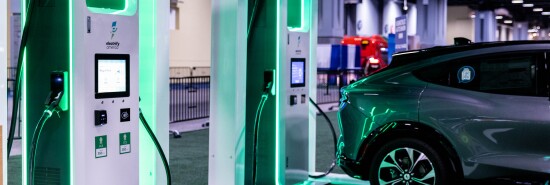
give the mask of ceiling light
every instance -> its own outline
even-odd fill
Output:
[[[513,5],[514,4],[518,4],[523,3],[523,0],[512,0]]]
[[[542,12],[542,15],[550,15],[550,12]]]
[[[523,4],[523,7],[533,7],[535,5],[533,4]]]
[[[505,20],[504,23],[507,24],[512,24],[514,22],[511,20]]]
[[[534,8],[533,11],[536,12],[542,12],[543,10],[543,8]]]
[[[475,14],[471,14],[470,17],[471,19],[475,19],[476,17],[476,15]]]
[[[495,16],[495,19],[499,20],[504,18],[502,17],[504,16],[502,16],[498,15],[500,16]]]

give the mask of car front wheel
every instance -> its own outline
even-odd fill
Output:
[[[374,156],[374,160],[370,169],[370,183],[374,185],[424,185],[443,185],[452,184],[450,166],[439,152],[424,141],[412,138],[404,138],[392,141],[382,146],[378,152]]]

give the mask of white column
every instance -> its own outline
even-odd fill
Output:
[[[244,184],[245,130],[246,81],[246,58],[247,44],[246,33],[248,4],[248,0],[212,0],[212,47],[210,106],[209,155],[208,185],[237,185]]]
[[[156,87],[156,102],[155,102],[157,109],[155,113],[156,115],[156,128],[155,132],[160,143],[165,152],[166,157],[170,160],[169,149],[169,101],[170,103],[169,94],[169,83],[167,79],[169,79],[169,49],[170,44],[169,19],[170,5],[165,1],[152,1],[156,3],[156,15],[155,19],[156,27],[156,41],[155,47],[156,51]],[[164,175],[164,167],[160,157],[157,157],[156,167],[157,175],[156,183],[159,185],[166,184],[166,179],[160,175]]]
[[[2,169],[3,179],[2,184],[5,185],[7,184],[7,174],[3,172],[7,172],[7,155],[6,151],[7,121],[7,94],[6,96],[7,88],[7,41],[7,32],[8,24],[7,26],[8,5],[7,1],[0,1],[0,106],[0,121],[0,125],[2,129],[2,160]]]
[[[447,22],[447,0],[418,0],[416,5],[417,11],[417,32],[419,35],[419,39],[420,47],[423,48],[431,47],[441,45],[446,45],[445,41]]]
[[[381,13],[377,7],[380,1],[372,0],[364,0],[359,4],[357,5],[356,28],[356,33],[361,36],[370,36],[376,34],[380,34],[380,17]]]
[[[382,15],[383,19],[382,24],[382,36],[386,36],[391,33],[395,33],[395,22],[396,18],[402,16],[402,5],[400,5],[394,1],[392,0],[387,0],[383,1],[385,2]]]
[[[490,42],[495,41],[498,39],[496,37],[497,25],[494,12],[492,11],[477,11],[475,15],[476,15],[475,20],[475,38],[474,42]]]
[[[153,54],[149,55],[140,54],[140,65],[146,64],[148,68],[140,66],[140,87],[139,91],[143,98],[140,102],[140,107],[159,142],[167,159],[170,160],[169,135],[169,72],[169,49],[170,43],[169,20],[170,5],[168,1],[146,0],[139,0],[139,12],[145,13],[140,15],[140,52],[146,51]],[[145,168],[141,168],[140,185],[147,185],[151,184],[160,185],[166,184],[165,171],[162,160],[156,151],[146,151],[144,146],[153,144],[153,143],[146,132],[140,132],[140,165],[148,166]],[[143,30],[148,30],[151,28],[155,29],[150,33]],[[146,169],[153,165],[155,169]],[[150,176],[156,178],[148,178]],[[171,174],[173,176],[178,174]]]
[[[318,19],[319,33],[318,32],[319,42],[322,43],[329,44],[340,43],[343,37],[344,33],[344,5],[343,0],[320,0],[319,3]]]
[[[309,167],[308,172],[316,172],[316,126],[316,122],[317,112],[315,106],[309,103],[309,150]],[[310,61],[317,61],[317,47],[318,41],[317,37],[318,33],[318,0],[311,0],[311,19],[310,26],[311,24],[310,33]],[[312,100],[316,100],[317,94],[317,62],[309,62],[309,96]]]
[[[513,40],[528,40],[528,22],[515,22],[512,31],[513,29]]]

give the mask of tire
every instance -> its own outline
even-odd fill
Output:
[[[372,185],[394,185],[420,185],[425,184],[434,185],[447,185],[455,183],[451,166],[450,161],[446,159],[448,157],[443,155],[427,143],[421,140],[412,138],[403,138],[391,141],[381,147],[373,157],[373,163],[371,163],[369,178]]]

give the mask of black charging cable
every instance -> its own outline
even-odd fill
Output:
[[[29,35],[29,30],[31,22],[32,15],[36,2],[35,0],[29,0],[29,3],[27,7],[26,21],[23,29],[21,39],[18,58],[16,73],[14,84],[13,99],[12,110],[12,114],[9,132],[8,134],[7,149],[7,157],[9,158],[14,138],[15,130],[19,114],[19,108],[21,100],[20,101],[21,95],[21,86],[22,70],[22,66],[24,55],[25,47],[26,47]]]
[[[34,184],[34,180],[35,170],[34,171],[35,165],[35,158],[38,145],[38,141],[39,141],[42,130],[47,120],[51,117],[53,113],[58,113],[59,111],[58,106],[62,96],[63,96],[63,91],[59,91],[53,98],[49,105],[47,105],[45,110],[44,110],[42,115],[39,120],[34,131],[31,143],[30,155],[28,164],[27,169],[29,171],[29,175],[27,176],[28,182],[29,185],[33,185]]]
[[[337,139],[336,132],[334,126],[331,121],[322,109],[310,98],[309,99],[310,103],[314,105],[319,112],[319,113],[323,115],[323,116],[326,120],[332,133],[334,144],[334,158],[331,165],[330,165],[329,169],[322,174],[318,175],[309,175],[310,178],[321,178],[326,176],[331,173],[334,169],[336,165],[337,155],[336,157],[337,149]]]
[[[147,132],[153,141],[162,160],[165,170],[166,174],[167,182],[168,185],[171,185],[171,173],[169,165],[163,149],[159,142],[146,120],[140,108],[139,111],[139,117],[143,126],[144,126]]]
[[[261,7],[263,7],[263,1],[265,0],[254,0],[253,8],[252,10],[251,17],[248,23],[247,32],[247,42],[249,42],[254,30],[252,29],[255,24],[256,20],[256,18],[259,14]]]
[[[263,108],[265,104],[268,99],[273,87],[273,82],[269,82],[264,89],[256,112],[255,120],[253,128],[254,131],[253,136],[254,134],[253,145],[253,169],[252,180],[253,184],[258,184],[256,183],[257,175],[257,147],[259,128],[261,121],[261,115],[263,111]]]

